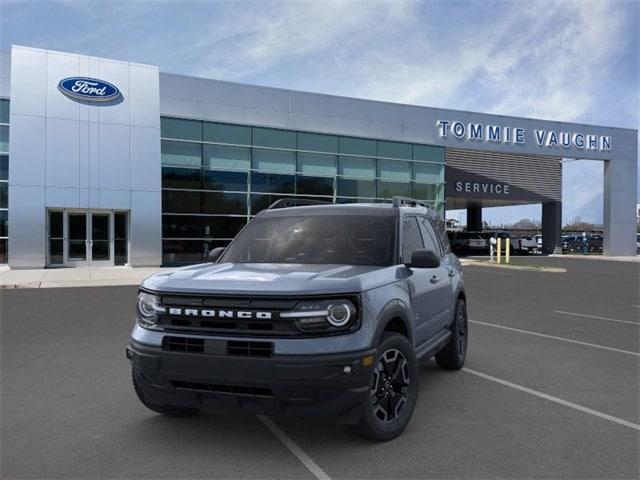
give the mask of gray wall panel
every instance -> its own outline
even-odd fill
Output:
[[[45,211],[48,207],[75,208],[128,209],[131,216],[131,231],[137,234],[131,240],[131,250],[144,253],[131,258],[133,266],[138,258],[146,265],[159,265],[161,256],[160,235],[160,143],[159,84],[157,67],[22,47],[12,47],[12,85],[18,85],[11,98],[11,153],[9,190],[10,202],[10,241],[9,262],[12,267],[43,267],[46,261]],[[80,75],[90,76],[111,82],[122,91],[122,99],[106,104],[91,104],[78,102],[63,95],[56,86],[62,78]],[[145,201],[131,202],[137,187],[146,195]],[[29,190],[25,184],[38,185]],[[27,201],[29,191],[34,195]]]

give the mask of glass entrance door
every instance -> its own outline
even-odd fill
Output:
[[[91,256],[90,260],[92,265],[97,266],[105,266],[113,264],[113,256],[112,252],[113,248],[112,242],[111,227],[114,214],[110,213],[90,213],[90,236],[89,243]]]
[[[57,210],[53,209],[48,212],[48,266],[82,267],[87,266],[104,266],[123,265],[128,262],[128,212],[124,211]]]
[[[67,234],[67,260],[65,263],[71,266],[85,266],[87,262],[88,233],[87,228],[87,213],[75,213],[67,212],[66,220]]]

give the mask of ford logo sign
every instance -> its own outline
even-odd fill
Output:
[[[84,77],[69,77],[61,80],[58,85],[58,89],[65,95],[71,98],[93,102],[107,102],[115,100],[121,96],[120,90],[114,85],[108,82],[94,78]]]

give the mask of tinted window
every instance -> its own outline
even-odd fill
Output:
[[[404,217],[402,224],[402,256],[403,262],[410,262],[413,251],[424,248],[422,239],[416,217]]]
[[[251,173],[251,188],[252,192],[279,193],[294,193],[295,176],[291,175],[270,174],[258,173]]]
[[[248,262],[261,263],[332,264],[373,265],[392,265],[394,258],[394,217],[335,215],[318,215],[302,217],[259,217],[252,220],[228,249],[221,261],[226,262],[244,263]]]
[[[192,168],[162,167],[162,187],[165,188],[202,189],[201,174],[201,169]]]
[[[329,178],[306,176],[298,176],[296,179],[296,191],[298,194],[315,195],[333,195],[333,177]]]
[[[210,190],[247,191],[247,173],[241,172],[228,172],[213,170],[203,170],[203,188]]]
[[[431,223],[428,219],[423,217],[420,221],[425,246],[424,248],[432,251],[439,255],[442,255],[441,247],[440,246],[440,242],[434,231]]]

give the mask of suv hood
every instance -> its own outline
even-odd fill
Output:
[[[230,263],[214,264],[208,263],[183,268],[170,272],[161,272],[146,279],[140,286],[149,290],[182,293],[199,293],[245,295],[279,294],[284,295],[305,295],[343,293],[357,293],[390,283],[396,280],[396,267],[298,264]]]

